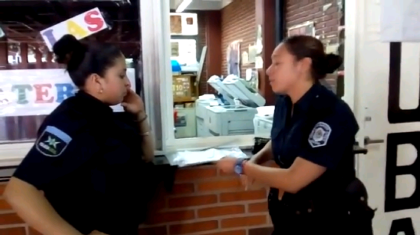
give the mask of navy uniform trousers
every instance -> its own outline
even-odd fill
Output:
[[[271,217],[274,228],[273,235],[304,235],[308,234],[337,235],[373,235],[372,221],[375,212],[364,203],[346,203],[341,206],[333,206],[326,208],[318,208],[311,202],[287,202],[291,200],[279,200],[276,193],[271,192],[268,199],[269,212]]]

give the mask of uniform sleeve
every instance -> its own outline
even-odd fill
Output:
[[[318,165],[331,169],[336,168],[342,158],[348,151],[352,151],[352,148],[355,142],[355,136],[358,130],[357,122],[353,118],[352,114],[344,115],[333,114],[315,123],[303,137],[303,142],[301,151],[299,156]]]
[[[34,145],[18,167],[13,176],[22,180],[34,186],[39,189],[43,189],[44,186],[65,176],[77,170],[90,159],[91,159],[98,150],[98,148],[91,136],[87,133],[69,134],[74,132],[70,126],[64,128],[56,127],[58,126],[47,125],[40,132],[40,134],[34,144]]]

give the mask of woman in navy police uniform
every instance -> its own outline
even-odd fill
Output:
[[[272,55],[272,65],[266,70],[273,91],[280,95],[276,103],[271,138],[265,147],[248,161],[227,157],[220,160],[218,165],[223,171],[240,174],[245,185],[257,181],[270,186],[268,201],[270,215],[274,226],[274,235],[305,234],[372,234],[371,221],[374,212],[366,204],[367,195],[355,196],[348,190],[354,185],[364,186],[355,177],[353,148],[359,127],[353,113],[345,102],[319,83],[327,74],[335,71],[342,64],[342,59],[337,55],[325,54],[323,44],[316,38],[302,35],[289,37],[275,49]],[[279,168],[264,167],[260,164],[273,159]]]
[[[137,228],[143,219],[149,197],[151,163],[154,149],[143,103],[140,97],[130,89],[130,83],[127,77],[125,58],[119,49],[113,45],[103,44],[84,45],[69,34],[57,41],[53,48],[57,62],[65,64],[68,74],[80,91],[60,104],[45,120],[39,130],[36,142],[14,174],[5,190],[5,197],[19,215],[31,226],[44,235],[66,235],[101,234],[122,235],[137,234]],[[132,118],[132,125],[117,118],[110,106],[121,103]]]

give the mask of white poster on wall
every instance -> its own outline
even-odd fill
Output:
[[[4,70],[0,71],[0,116],[19,116],[42,115],[47,115],[53,111],[62,101],[74,95],[77,90],[67,73],[62,69],[38,69],[36,70]],[[127,75],[130,81],[132,89],[135,90],[135,71],[132,67],[127,70]],[[115,113],[124,111],[121,105],[112,106]]]
[[[381,41],[386,42],[420,42],[420,1],[416,0],[376,0],[376,4],[381,4],[380,20],[381,24],[380,33]]]
[[[239,40],[235,41],[234,41],[228,46],[227,51],[227,75],[235,75],[239,77],[241,77],[240,63],[241,58],[239,57],[241,56],[240,51],[241,41]]]

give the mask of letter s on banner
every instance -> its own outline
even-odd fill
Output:
[[[86,22],[88,30],[93,33],[102,30],[103,26],[104,26],[105,22],[100,12],[96,10],[92,10],[92,11],[86,13],[84,20]]]

